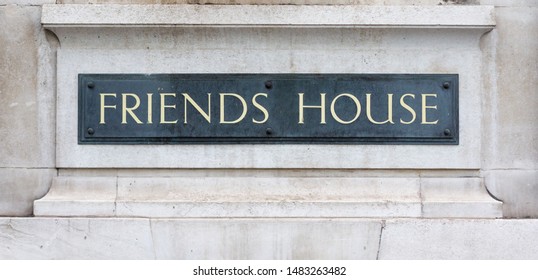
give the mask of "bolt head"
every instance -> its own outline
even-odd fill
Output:
[[[96,85],[92,82],[89,82],[87,85],[88,88],[93,89],[95,86]]]
[[[273,86],[271,81],[267,81],[265,82],[265,86],[267,89],[271,89],[272,87]]]
[[[451,131],[449,129],[445,129],[444,131],[444,135],[446,136],[450,136],[451,135]]]
[[[271,128],[267,128],[266,131],[266,135],[272,135],[273,133],[272,129]]]
[[[89,128],[88,127],[87,132],[89,135],[93,135],[95,131],[94,130],[93,128]]]
[[[444,82],[443,84],[443,88],[446,89],[450,88],[450,82]]]

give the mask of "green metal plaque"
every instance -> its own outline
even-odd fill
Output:
[[[79,74],[79,144],[162,144],[279,143],[362,144],[458,144],[458,74]]]

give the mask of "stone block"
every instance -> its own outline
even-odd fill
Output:
[[[50,192],[43,198],[34,202],[34,212],[35,216],[136,217],[155,217],[162,218],[189,217],[193,218],[208,217],[345,217],[418,217],[421,213],[418,178],[326,178],[274,177],[270,178],[250,177],[91,177],[62,176],[54,179]]]
[[[409,0],[57,0],[57,4],[138,4],[210,4],[227,5],[225,4],[235,5],[239,4],[246,5],[329,5],[407,5],[410,4]],[[439,0],[414,0],[412,5],[439,5]],[[0,0],[0,1],[18,1],[16,0]],[[38,0],[26,0],[29,1],[40,1]]]
[[[302,219],[280,220],[221,220],[177,220],[157,219],[152,221],[152,228],[156,254],[158,259],[374,259],[377,252],[378,241],[381,225],[380,221],[358,220],[316,220]]]
[[[428,6],[306,6],[284,5],[263,6],[257,5],[171,5],[167,7],[156,5],[44,5],[42,23],[61,39],[62,47],[58,52],[57,166],[61,168],[198,168],[309,169],[480,169],[481,133],[481,91],[480,85],[481,62],[479,44],[480,36],[495,26],[492,6],[452,6],[448,7]],[[77,97],[77,74],[82,73],[300,73],[457,73],[461,76],[460,91],[460,142],[459,146],[371,145],[188,145],[77,145]],[[192,28],[193,24],[209,28]],[[115,23],[123,28],[111,28]],[[342,26],[348,27],[345,31],[337,28]],[[155,28],[163,24],[168,28]],[[279,14],[275,18],[268,14]]]
[[[117,189],[116,185],[118,180],[114,177],[57,177],[53,180],[50,192],[44,198],[34,201],[34,215],[39,216],[115,216],[116,206],[115,202]]]
[[[263,176],[237,172],[219,176],[210,176],[211,172],[200,173],[163,171],[154,173],[155,177],[149,177],[147,172],[138,176],[132,171],[119,172],[123,175],[118,177],[76,176],[78,174],[92,175],[95,171],[87,170],[91,172],[62,172],[63,176],[56,178],[48,195],[34,203],[34,215],[39,216],[98,216],[102,217],[195,218],[224,218],[228,217],[243,218],[253,217],[276,218],[306,217],[311,218],[329,217],[366,218],[422,217],[435,218],[451,217],[456,218],[495,218],[502,217],[502,203],[491,197],[487,192],[480,178],[416,177],[301,177],[268,176],[272,172],[265,172]]]
[[[158,5],[120,5],[116,4],[102,5],[58,5],[44,5],[42,23],[47,27],[58,25],[162,25],[231,26],[240,26],[261,27],[265,26],[280,27],[367,27],[378,26],[417,27],[470,27],[475,28],[481,26],[493,27],[495,23],[491,6],[442,6],[436,5],[414,6],[330,5],[321,6],[295,5],[173,5],[166,6]]]
[[[372,259],[376,257],[381,222],[366,220],[307,220],[300,219],[286,220],[244,220],[210,219],[195,220],[189,219],[130,219],[116,218],[111,219],[89,218],[0,218],[0,259],[196,259]]]
[[[154,255],[151,233],[149,220],[133,219],[129,220],[113,219],[85,219],[43,218],[0,218],[0,259],[153,259]]]
[[[9,5],[0,7],[0,45],[2,49],[0,53],[0,148],[0,167],[54,167],[55,145],[55,81],[53,52],[40,23],[40,7]]]
[[[0,0],[0,5],[4,5],[15,4],[21,6],[36,6],[46,4],[52,4],[56,3],[56,0]]]
[[[492,5],[498,7],[506,6],[511,7],[511,6],[516,7],[536,7],[538,6],[538,2],[534,1],[522,0],[480,0],[480,4],[483,5]]]
[[[509,218],[538,218],[538,170],[493,170],[484,172],[486,186],[490,193],[503,202],[503,216]]]
[[[482,217],[497,218],[502,217],[502,202],[496,200],[489,195],[480,178],[421,178],[421,194],[423,202],[423,217],[442,217],[465,218],[477,218]]]
[[[0,168],[0,216],[27,216],[33,214],[33,201],[44,196],[48,191],[51,185],[51,181],[54,176],[56,176],[56,169],[38,169],[16,168]]]
[[[290,72],[290,65],[298,65],[294,71],[309,73],[316,72],[384,72],[383,67],[389,67],[391,72],[431,73],[432,64],[440,58],[439,51],[421,51],[421,61],[412,56],[418,50],[393,50],[385,54],[381,60],[395,62],[391,67],[382,63],[376,51],[354,50],[349,46],[350,50],[333,50],[329,53],[323,50],[312,50],[305,52],[291,52],[287,50],[218,50],[208,49],[186,50],[182,52],[171,50],[123,50],[63,49],[58,57],[59,63],[63,68],[59,70],[59,95],[63,97],[59,102],[57,140],[57,167],[74,168],[82,167],[101,168],[113,166],[120,168],[332,168],[375,168],[426,169],[441,168],[478,169],[480,165],[480,139],[477,135],[480,127],[480,117],[475,107],[480,106],[479,95],[465,94],[462,98],[460,129],[460,146],[364,145],[188,145],[162,145],[158,146],[144,145],[129,146],[93,145],[77,145],[76,123],[76,96],[69,93],[77,90],[77,73],[131,72],[148,73],[164,72],[177,73],[192,72],[196,73],[235,72]],[[479,64],[474,48],[469,53],[459,54],[461,60],[445,63],[441,72],[459,72],[462,76],[469,75],[469,83],[461,85],[461,91],[467,93],[479,90],[477,72]],[[334,64],[329,61],[345,61],[350,63]],[[81,60],[89,63],[70,63]],[[131,58],[138,57],[138,63]],[[470,65],[466,69],[460,65]]]
[[[425,220],[412,219],[408,220],[388,220],[384,228],[381,239],[379,253],[379,259],[464,259],[538,259],[538,240],[536,236],[538,229],[538,220],[489,220],[473,219],[451,220],[423,219]]]
[[[389,219],[384,221],[379,219],[155,219],[133,218],[52,218],[35,217],[31,218],[0,218],[0,259],[221,259],[351,259],[538,259],[536,233],[538,229],[538,220],[446,219]]]
[[[530,34],[538,34],[538,7],[499,7],[495,9],[497,24],[497,28],[488,36],[494,36],[489,44],[494,44],[492,54],[486,61],[493,60],[495,64],[492,76],[490,92],[486,98],[488,102],[487,107],[490,111],[484,121],[486,132],[483,139],[485,150],[485,169],[536,169],[538,156],[538,126],[536,121],[538,117],[538,96],[535,92],[538,87],[538,68],[535,63],[538,59],[538,37]]]

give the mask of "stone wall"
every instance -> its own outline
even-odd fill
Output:
[[[46,1],[22,1],[24,5],[5,4],[0,0],[0,147],[0,216],[26,216],[32,214],[32,204],[34,200],[45,195],[49,189],[52,177],[56,175],[55,160],[55,50],[58,44],[54,35],[44,30],[40,23],[41,9],[39,5]]]
[[[538,8],[535,2],[535,7],[515,6],[503,6],[495,7],[497,26],[491,33],[484,37],[482,42],[486,57],[484,73],[488,77],[485,81],[485,91],[488,95],[484,101],[484,109],[487,114],[483,121],[484,129],[482,167],[488,190],[496,197],[503,201],[504,217],[538,217],[538,122],[538,114],[535,109],[538,103],[538,68],[535,63],[538,59],[537,37],[530,35],[538,32]]]
[[[429,5],[477,4],[496,5],[497,28],[482,37],[481,46],[483,53],[483,85],[486,95],[483,101],[483,130],[481,158],[482,165],[481,174],[489,191],[503,203],[505,217],[536,217],[538,213],[538,189],[537,181],[538,136],[536,107],[537,69],[534,63],[538,56],[537,40],[534,35],[537,31],[538,8],[534,2],[492,0],[480,1],[435,1],[423,0],[418,4]],[[50,186],[51,179],[56,175],[55,148],[56,57],[55,52],[59,44],[53,33],[45,30],[40,23],[41,4],[56,2],[52,0],[25,0],[21,1],[1,0],[0,5],[0,41],[2,48],[0,55],[0,96],[1,100],[0,135],[1,150],[0,165],[0,214],[21,216],[32,215],[32,201],[43,196]],[[61,0],[57,3],[185,3],[268,4],[274,3],[313,4],[325,4],[326,1],[214,1],[100,0]],[[352,1],[338,1],[337,4],[385,4],[402,5],[405,1],[356,0]]]
[[[490,217],[497,217],[494,199],[502,201],[502,216],[506,218],[538,218],[538,66],[538,2],[518,0],[427,0],[413,1],[417,6],[458,5],[494,5],[496,26],[476,40],[469,39],[479,33],[467,32],[465,38],[454,36],[447,39],[448,52],[460,52],[456,40],[464,40],[480,51],[468,53],[448,62],[455,64],[465,60],[479,61],[480,73],[473,73],[481,95],[479,112],[480,120],[474,120],[480,131],[470,131],[479,138],[471,145],[477,149],[459,156],[457,161],[436,163],[429,167],[423,160],[413,166],[382,167],[384,159],[368,158],[374,168],[357,167],[345,168],[350,161],[316,159],[333,167],[320,170],[307,156],[282,168],[273,163],[286,158],[275,147],[273,153],[282,158],[247,162],[231,162],[226,168],[219,168],[219,162],[202,162],[199,167],[179,166],[136,166],[110,161],[103,165],[91,165],[96,154],[78,160],[57,147],[67,139],[56,139],[58,124],[66,119],[57,116],[57,104],[65,106],[65,100],[58,100],[57,82],[65,77],[57,77],[58,49],[84,48],[84,42],[75,40],[78,32],[65,33],[71,38],[56,38],[57,34],[45,29],[41,22],[42,4],[187,4],[406,5],[408,1],[394,0],[77,0],[0,0],[0,217],[0,245],[0,258],[229,258],[535,258],[531,233],[536,231],[536,220],[472,220],[474,213],[491,213]],[[372,188],[387,196],[403,195],[387,187],[387,182],[407,182],[410,189],[406,204],[397,211],[415,219],[387,219],[393,208],[387,207],[382,217],[368,216],[372,207],[386,207],[382,203],[331,209],[326,220],[290,219],[286,204],[279,204],[271,210],[280,215],[263,221],[234,219],[209,221],[166,219],[176,217],[177,212],[163,215],[163,205],[176,207],[173,201],[162,205],[145,205],[157,219],[109,218],[117,214],[120,206],[126,214],[144,192],[129,187],[146,179],[148,188],[166,187],[160,190],[171,194],[179,190],[167,184],[182,177],[201,185],[230,176],[229,187],[217,189],[218,193],[230,191],[230,200],[238,199],[232,191],[237,185],[233,178],[254,178],[254,182],[266,182],[257,177],[282,178],[288,183],[306,178],[312,182],[322,176],[332,182],[349,181],[365,189]],[[73,185],[81,186],[80,200],[95,198],[101,204],[67,213],[71,201],[62,201]],[[191,239],[179,238],[172,243],[179,248],[191,245],[203,251],[168,251],[159,242],[172,242],[162,232],[182,232]],[[183,209],[194,218],[209,215],[226,217],[236,212],[202,207],[195,210]],[[256,238],[260,242],[281,242],[281,254],[270,248],[253,249],[253,244],[242,244],[241,238]],[[323,245],[304,251],[309,245],[326,243],[324,237],[331,232],[336,236],[346,236],[346,241],[331,249]],[[299,195],[287,189],[276,179],[268,183],[274,191],[255,195]],[[91,253],[91,246],[107,246],[116,239],[119,255]],[[203,245],[208,230],[223,239],[230,238],[232,243],[215,241],[212,247]],[[457,193],[457,199],[468,196],[466,201],[447,206],[444,201]],[[331,32],[309,31],[300,36],[311,39],[318,35],[329,36]],[[490,199],[478,207],[466,205],[476,197]],[[34,211],[34,202],[47,194],[54,182],[58,188],[36,204],[41,211]],[[301,247],[296,241],[313,231],[314,235]],[[374,41],[379,39],[377,32],[367,32],[361,35]],[[423,219],[423,217],[463,217],[463,220]],[[43,241],[53,238],[49,251],[41,251]],[[106,228],[132,232],[125,236],[116,235]],[[185,32],[183,36],[202,40],[203,35]],[[90,223],[99,229],[95,236],[88,235]],[[362,192],[342,187],[360,200]],[[123,205],[117,201],[119,191],[124,191]],[[227,36],[244,36],[236,32],[221,32]],[[333,189],[325,195],[346,195]],[[29,217],[34,215],[71,217],[67,218]],[[285,33],[269,32],[264,35],[278,37]],[[491,236],[490,244],[480,241],[483,236]],[[113,30],[103,30],[105,35],[116,36]],[[311,195],[311,189],[304,188],[301,195]],[[315,190],[322,190],[325,186],[317,181]],[[67,51],[63,58],[73,58],[73,52]],[[465,115],[459,119],[470,120],[476,115]],[[182,189],[186,193],[199,194],[193,189]],[[271,229],[285,238],[277,240]],[[176,179],[151,180],[152,176]],[[22,244],[18,254],[11,248]],[[242,213],[250,211],[239,207],[234,209]],[[71,232],[72,227],[80,229],[78,235]],[[166,30],[161,32],[162,38],[169,38]],[[239,202],[250,202],[246,194]],[[104,218],[90,218],[101,212]],[[267,208],[259,208],[257,213],[267,212]],[[348,214],[359,220],[346,220]],[[299,215],[311,212],[306,207]],[[38,235],[21,234],[40,231]],[[199,196],[200,201],[207,201],[207,197]],[[64,241],[75,246],[63,246]],[[73,250],[78,245],[83,251]],[[89,42],[88,49],[96,47]]]

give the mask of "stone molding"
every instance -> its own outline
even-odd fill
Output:
[[[64,177],[54,178],[51,190],[45,197],[34,202],[34,215],[40,216],[99,217],[147,217],[170,218],[248,218],[272,217],[289,218],[293,217],[314,218],[356,218],[360,217],[387,218],[396,217],[419,218],[502,218],[502,203],[494,200],[489,196],[480,178],[465,178],[373,177],[369,178],[309,177],[205,177]]]
[[[48,28],[62,26],[78,27],[83,26],[198,26],[209,27],[363,27],[394,27],[403,28],[408,27],[431,28],[447,27],[480,28],[493,28],[495,24],[493,6],[357,6],[353,5],[331,6],[327,5],[305,6],[281,5],[250,5],[244,6],[224,5],[142,5],[97,4],[97,5],[43,5],[42,24]]]

